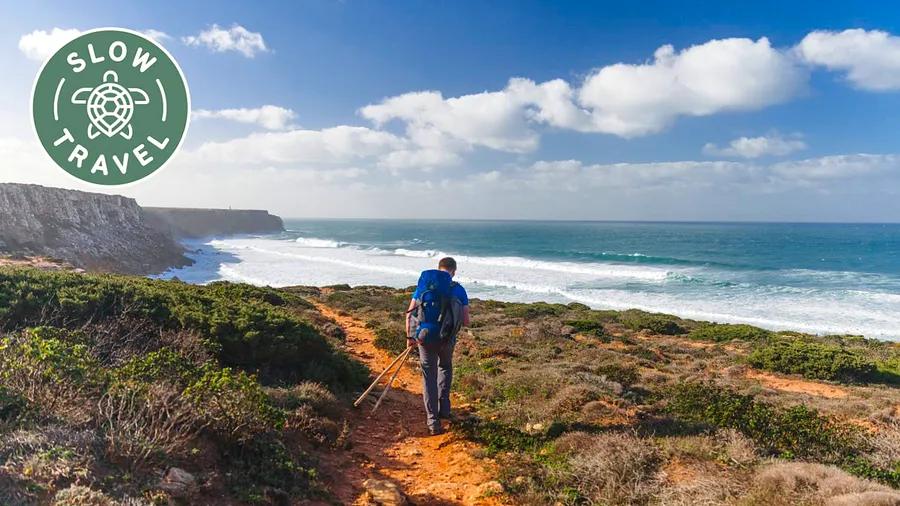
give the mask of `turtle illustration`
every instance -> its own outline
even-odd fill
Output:
[[[131,139],[133,134],[131,122],[135,105],[144,105],[149,103],[149,96],[145,91],[139,88],[126,88],[118,83],[118,76],[115,71],[110,70],[104,73],[102,83],[94,88],[87,87],[76,90],[72,95],[71,102],[78,105],[86,105],[87,113],[90,123],[88,127],[88,139],[96,139],[101,133],[111,138],[118,134],[127,139]]]

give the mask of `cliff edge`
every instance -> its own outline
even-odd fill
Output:
[[[263,210],[202,209],[180,208],[144,207],[144,211],[154,226],[169,233],[173,236],[180,239],[190,239],[221,235],[230,235],[256,233],[276,233],[284,230],[282,219]]]
[[[118,196],[92,193],[27,184],[1,183],[0,188],[0,254],[53,257],[67,261],[76,267],[97,271],[109,271],[133,274],[149,274],[161,272],[171,267],[188,265],[192,262],[184,255],[184,249],[170,233],[155,226],[134,199]]]

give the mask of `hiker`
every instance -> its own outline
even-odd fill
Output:
[[[434,436],[443,433],[440,419],[451,419],[450,393],[452,380],[452,357],[458,333],[462,326],[469,325],[469,303],[466,291],[459,283],[452,281],[457,269],[456,260],[447,256],[439,261],[438,269],[428,270],[422,272],[408,309],[406,323],[408,346],[418,346],[421,367],[423,374],[423,396],[429,433]]]

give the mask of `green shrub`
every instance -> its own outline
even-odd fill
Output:
[[[6,389],[7,388],[0,387],[0,422],[10,422],[16,420],[26,412],[26,403],[22,398]]]
[[[240,283],[234,283],[223,281],[218,281],[205,285],[204,291],[219,297],[228,298],[241,301],[246,301],[251,300],[259,302],[263,302],[275,306],[285,306],[309,309],[314,307],[312,304],[302,298],[287,291],[268,287],[260,287],[252,285]]]
[[[243,441],[272,429],[282,427],[284,423],[284,414],[272,406],[267,395],[256,380],[242,371],[233,371],[228,368],[218,369],[208,364],[199,379],[185,390],[183,395],[192,404],[200,419],[215,432],[228,438]]]
[[[800,405],[784,408],[780,408],[755,400],[753,396],[740,394],[710,384],[700,383],[683,383],[674,386],[668,395],[667,410],[681,420],[708,424],[715,427],[736,429],[755,441],[757,445],[770,454],[789,458],[800,457],[833,458],[855,452],[856,444],[853,431],[849,428],[839,427],[813,409]]]
[[[888,359],[875,362],[876,371],[872,376],[871,380],[874,382],[880,382],[890,384],[900,384],[900,357],[893,357]]]
[[[602,337],[606,335],[603,323],[599,321],[588,319],[580,319],[576,320],[569,320],[565,321],[565,324],[573,327],[576,331],[587,334],[593,335],[597,337]]]
[[[800,339],[785,339],[781,338],[769,341],[756,348],[748,358],[748,362],[752,367],[790,374],[801,374],[805,377],[812,379],[852,381],[865,381],[873,376],[875,365],[856,351],[848,350],[836,345],[807,341]]]
[[[620,313],[619,317],[619,321],[628,328],[635,330],[648,330],[656,334],[671,335],[677,335],[686,332],[679,323],[681,320],[674,316],[658,313],[650,313],[632,309]]]
[[[764,329],[744,324],[731,324],[705,323],[692,330],[688,337],[695,339],[719,342],[725,342],[734,340],[755,341],[760,341],[769,337],[772,333]]]
[[[89,352],[86,345],[60,339],[66,335],[65,330],[43,327],[23,331],[0,340],[0,386],[19,397],[44,413],[80,422],[91,418],[91,399],[97,396],[103,389],[107,380],[105,372]]]
[[[283,410],[294,410],[303,406],[311,406],[316,412],[337,414],[340,409],[339,401],[327,388],[320,384],[312,382],[304,382],[288,388],[271,388],[265,390],[274,404]]]
[[[561,304],[554,304],[543,302],[529,303],[531,304],[521,303],[511,303],[506,305],[503,309],[506,315],[510,317],[529,319],[533,319],[545,316],[557,316],[562,314],[568,310],[568,306]]]
[[[127,381],[147,383],[158,382],[170,382],[184,387],[198,380],[201,371],[198,366],[176,351],[169,348],[165,348],[133,359],[114,371],[114,376],[117,380],[127,382]]]
[[[615,362],[610,362],[601,364],[595,367],[593,372],[598,375],[605,376],[608,380],[616,382],[627,388],[639,381],[640,375],[636,367],[630,364],[623,364]]]
[[[540,437],[527,434],[517,429],[495,421],[473,419],[469,419],[460,423],[460,429],[467,438],[482,445],[488,454],[492,455],[502,452],[523,452],[535,450],[543,441]]]
[[[860,457],[854,457],[846,461],[843,466],[850,473],[860,477],[884,483],[895,488],[900,488],[900,461],[896,462],[892,469],[885,469],[877,466]]]
[[[342,309],[352,311],[360,309],[367,306],[368,302],[362,297],[350,291],[334,291],[326,296],[326,304],[337,307]]]
[[[330,293],[326,296],[325,300],[328,305],[347,311],[367,310],[388,312],[394,314],[399,314],[407,310],[412,292],[382,287],[358,287],[350,289],[349,287],[345,290],[337,290]]]
[[[179,282],[111,275],[89,275],[66,272],[50,272],[27,269],[0,268],[0,331],[45,324],[80,326],[128,318],[153,323],[147,330],[157,333],[167,330],[197,332],[224,366],[235,367],[258,373],[266,380],[312,380],[353,389],[366,377],[344,356],[336,352],[314,327],[280,306],[298,306],[304,304],[298,297],[271,289],[221,282],[202,287]]]
[[[373,344],[377,347],[386,351],[394,355],[398,355],[406,349],[406,345],[405,328],[398,326],[389,325],[387,326],[379,326],[374,329],[375,337]]]
[[[299,499],[319,494],[318,475],[311,461],[303,454],[297,456],[291,453],[282,441],[270,434],[263,434],[253,438],[229,453],[227,457],[229,471],[226,476],[226,484],[233,494],[244,503],[257,504],[280,504],[288,500],[278,501],[266,495],[274,489],[281,491],[287,497]]]

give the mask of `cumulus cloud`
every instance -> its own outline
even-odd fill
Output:
[[[815,31],[808,34],[795,49],[802,59],[811,64],[823,66],[830,70],[844,72],[848,81],[857,88],[876,91],[900,90],[900,37],[878,30],[849,29],[840,32],[824,31]]]
[[[27,58],[42,62],[54,54],[57,50],[70,41],[79,36],[82,32],[77,29],[66,29],[55,27],[50,30],[35,30],[20,37],[18,44],[18,48]]]
[[[240,25],[236,24],[226,29],[215,24],[211,27],[195,35],[181,38],[185,44],[191,46],[204,46],[215,52],[236,51],[247,57],[252,58],[258,54],[269,50],[261,34],[256,32],[252,32]]]
[[[426,138],[445,144],[451,140],[460,141],[468,146],[482,146],[507,152],[529,152],[538,146],[538,135],[527,126],[521,101],[506,91],[480,93],[445,99],[439,91],[425,91],[408,93],[386,99],[380,103],[363,107],[359,113],[379,126],[393,120],[402,120],[406,125],[407,134],[411,137]]]
[[[703,153],[710,156],[725,157],[756,158],[766,156],[784,156],[807,148],[806,143],[798,137],[786,138],[776,133],[764,136],[754,137],[742,137],[731,140],[727,146],[721,147],[713,143],[708,143],[703,146]]]
[[[725,111],[758,109],[785,101],[797,94],[805,85],[807,72],[788,55],[772,47],[767,38],[714,40],[676,52],[671,45],[659,47],[652,62],[641,64],[618,63],[594,70],[576,88],[562,78],[540,83],[525,78],[512,78],[504,89],[454,97],[445,97],[438,91],[413,92],[387,98],[380,102],[360,109],[361,115],[379,125],[395,120],[403,121],[410,136],[428,132],[458,141],[467,146],[482,146],[497,150],[519,153],[532,151],[538,147],[539,135],[535,127],[542,125],[585,132],[606,133],[628,138],[657,132],[668,126],[679,116],[703,116]]]
[[[269,130],[282,130],[290,127],[296,115],[293,110],[273,105],[265,105],[258,108],[240,108],[216,110],[210,110],[200,109],[192,112],[193,119],[223,119],[242,123],[255,124]]]
[[[744,38],[713,40],[677,52],[670,44],[656,50],[653,62],[637,65],[620,63],[597,69],[587,77],[578,94],[580,103],[591,111],[594,130],[629,137],[658,132],[670,124],[679,116],[703,116],[725,111],[758,109],[788,100],[804,87],[806,72],[796,65],[790,56],[771,46],[767,38],[763,37],[755,41]]]

